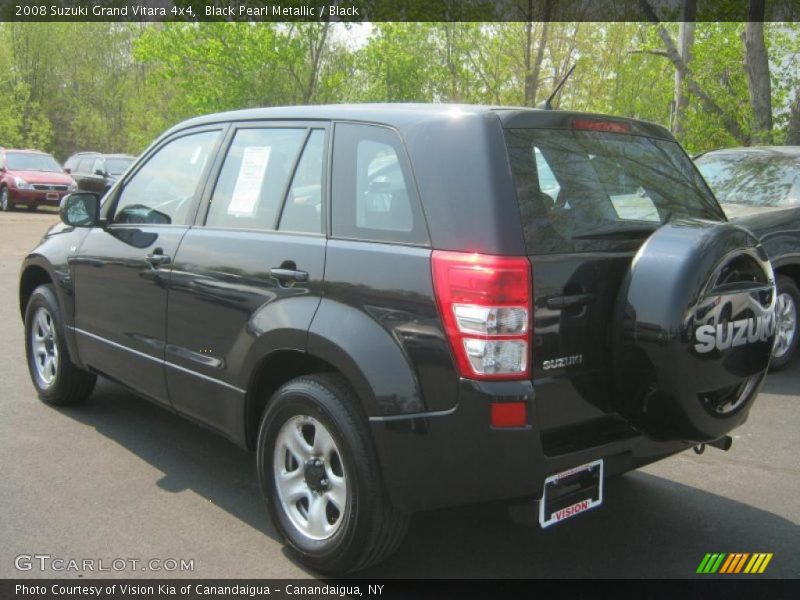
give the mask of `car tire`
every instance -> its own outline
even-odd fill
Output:
[[[96,382],[96,376],[77,367],[71,360],[64,333],[64,326],[54,288],[50,283],[37,287],[31,295],[26,308],[25,317],[26,355],[31,378],[41,400],[49,405],[72,405],[83,401],[91,394]]]
[[[13,211],[15,207],[14,203],[10,200],[10,193],[7,187],[4,186],[0,188],[0,210],[7,212]]]
[[[37,210],[38,206],[34,204],[32,204],[27,206],[27,210],[30,212],[34,212]]]
[[[776,304],[776,340],[769,369],[774,372],[784,369],[791,361],[798,345],[798,333],[797,329],[798,319],[798,310],[800,310],[800,290],[794,280],[784,275],[778,275],[776,279],[778,297]]]
[[[272,522],[300,563],[316,571],[329,574],[339,574],[363,569],[388,557],[402,543],[409,521],[408,516],[392,506],[383,489],[378,463],[366,423],[356,396],[344,379],[334,374],[319,374],[297,378],[283,385],[272,397],[260,423],[257,450],[257,466],[260,486],[266,498]]]

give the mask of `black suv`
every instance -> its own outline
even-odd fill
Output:
[[[772,269],[756,238],[728,221],[689,158],[664,127],[599,115],[515,108],[436,105],[344,105],[248,110],[194,118],[169,130],[142,155],[100,205],[95,195],[75,192],[62,202],[60,223],[23,262],[20,289],[30,375],[42,401],[63,406],[88,397],[99,374],[118,381],[142,396],[213,428],[257,454],[257,473],[275,526],[305,565],[332,574],[362,568],[388,556],[402,541],[410,513],[487,500],[528,497],[537,502],[543,528],[601,504],[605,479],[703,443],[728,448],[728,431],[744,422],[766,373],[775,336],[775,287]]]
[[[71,175],[76,182],[79,190],[94,192],[103,196],[119,178],[135,161],[135,157],[123,154],[103,154],[95,152],[83,152],[71,155],[64,164],[64,170]]]

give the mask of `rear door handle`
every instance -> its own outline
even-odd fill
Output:
[[[584,294],[568,295],[548,298],[546,302],[547,308],[556,310],[557,309],[565,309],[583,306],[593,303],[596,299],[596,295],[593,293],[586,293]]]
[[[159,252],[155,252],[147,255],[146,254],[145,261],[153,267],[156,267],[164,265],[169,264],[171,257]]]
[[[309,278],[308,272],[297,270],[282,268],[270,268],[270,275],[281,282],[287,281],[296,282],[307,282]]]

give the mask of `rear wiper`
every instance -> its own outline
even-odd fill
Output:
[[[656,230],[653,228],[631,228],[627,229],[617,229],[605,230],[572,236],[572,240],[614,239],[644,239],[650,236]]]

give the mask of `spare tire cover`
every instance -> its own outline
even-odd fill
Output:
[[[618,297],[614,319],[614,373],[620,411],[636,428],[654,439],[702,442],[717,439],[743,422],[766,374],[775,338],[775,284],[773,272],[765,252],[755,237],[743,228],[725,222],[679,221],[664,225],[645,242],[632,262]]]

